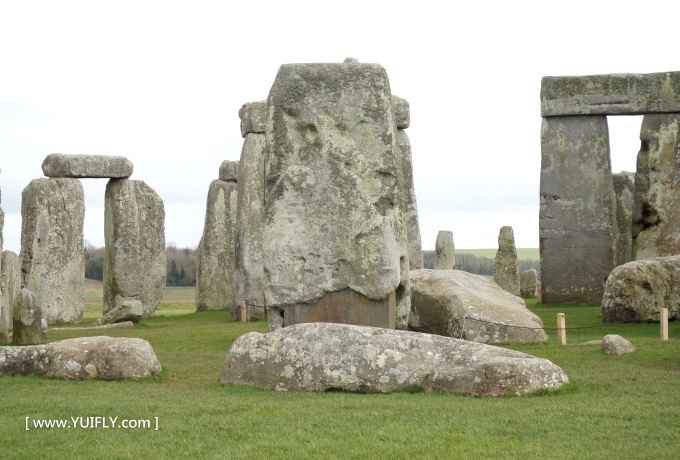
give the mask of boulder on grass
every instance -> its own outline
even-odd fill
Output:
[[[136,323],[144,316],[144,306],[140,300],[126,298],[117,294],[115,298],[115,306],[101,317],[91,324],[93,327],[129,321]]]
[[[635,347],[626,339],[619,335],[614,334],[610,334],[605,336],[602,340],[602,349],[606,354],[615,355],[619,355],[632,352],[635,350]]]

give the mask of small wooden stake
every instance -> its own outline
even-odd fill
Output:
[[[247,320],[246,306],[246,302],[244,301],[240,301],[240,314],[241,322],[246,322]]]
[[[565,313],[557,313],[557,322],[558,344],[560,345],[566,345],[566,328]]]
[[[668,309],[666,308],[662,308],[660,314],[660,336],[662,341],[667,341],[668,339]]]

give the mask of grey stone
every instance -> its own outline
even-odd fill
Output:
[[[605,336],[602,340],[602,349],[604,353],[612,355],[620,355],[633,352],[635,348],[628,340],[624,338],[619,335],[614,334],[610,334]]]
[[[221,163],[219,171],[219,180],[227,182],[237,182],[238,175],[239,161],[230,161],[226,160]]]
[[[545,117],[575,115],[591,115],[624,114],[631,115],[638,114],[680,112],[680,72],[664,72],[645,74],[613,74],[582,76],[543,77],[541,87],[541,115]]]
[[[601,300],[604,282],[615,264],[614,196],[609,151],[607,120],[604,116],[544,118],[542,122],[541,143],[542,156],[540,190],[539,235],[541,262],[542,301],[546,303]]]
[[[160,302],[166,281],[165,235],[164,226],[165,215],[163,202],[156,192],[143,181],[123,179],[112,179],[107,183],[105,195],[105,254],[103,294],[103,314],[116,307],[116,296],[139,300],[143,305],[145,317],[152,316]]]
[[[13,306],[17,296],[20,292],[21,288],[21,270],[19,258],[17,254],[9,250],[4,250],[2,256],[0,275],[0,284],[2,287],[2,296],[0,300],[0,305],[2,320],[6,326],[3,326],[5,340],[9,341],[8,334],[13,328]]]
[[[222,309],[230,311],[235,302],[235,242],[237,199],[237,183],[215,180],[210,185],[207,200],[203,234],[198,251],[198,262],[196,272],[196,307],[197,311]]]
[[[134,321],[123,321],[121,322],[101,325],[97,326],[81,327],[61,327],[49,328],[48,331],[72,331],[79,330],[77,331],[88,330],[111,329],[130,329],[134,328]]]
[[[537,288],[537,280],[538,274],[535,269],[531,268],[524,271],[520,273],[520,295],[524,298],[535,297]]]
[[[264,134],[267,120],[267,114],[266,101],[258,101],[244,104],[239,111],[240,127],[242,137],[245,138],[247,134]]]
[[[437,236],[435,246],[435,256],[434,269],[439,270],[450,270],[455,268],[455,246],[452,232],[448,231],[440,230]]]
[[[409,128],[410,124],[410,106],[408,101],[399,97],[392,95],[392,102],[394,109],[397,126],[398,129],[405,129]]]
[[[669,308],[669,319],[680,319],[676,306],[680,305],[680,256],[669,256],[629,262],[614,269],[607,279],[602,300],[602,317],[604,322],[612,323],[629,322],[659,322],[659,313],[662,308]]]
[[[59,322],[77,322],[82,319],[84,308],[84,249],[83,237],[84,215],[84,195],[82,185],[78,179],[64,178],[54,179],[42,178],[31,181],[22,192],[21,268],[22,274],[22,286],[34,292],[41,306],[43,317],[48,323]]]
[[[637,159],[637,169],[635,177],[635,188],[632,223],[633,249],[633,258],[637,260],[663,256],[668,256],[680,254],[680,190],[680,160],[677,153],[680,148],[680,114],[657,114],[644,116],[640,133],[641,147]]]
[[[13,335],[12,340],[15,345],[37,344],[44,342],[45,333],[47,326],[38,297],[31,291],[24,288],[16,298],[13,310],[14,317],[13,322]]]
[[[235,245],[236,271],[236,292],[230,318],[234,320],[240,319],[239,301],[246,301],[248,306],[247,311],[247,317],[264,318],[264,267],[262,234],[264,223],[265,148],[265,134],[247,134],[243,144],[239,165],[239,178],[237,184],[237,211]]]
[[[56,153],[47,155],[42,164],[42,171],[46,177],[59,178],[127,178],[131,176],[133,171],[133,165],[131,161],[125,157],[121,156],[91,155],[80,155],[60,154]]]
[[[115,306],[94,322],[91,324],[94,327],[130,321],[136,323],[144,316],[144,306],[138,299],[127,299],[119,295],[115,299]]]
[[[623,172],[612,175],[613,184],[615,195],[616,237],[616,266],[624,264],[632,260],[632,220],[634,189],[634,173]]]
[[[268,106],[265,218],[263,241],[266,280],[265,297],[268,307],[279,312],[269,312],[270,317],[284,312],[288,306],[316,303],[327,294],[349,289],[370,299],[384,302],[383,308],[388,308],[388,296],[396,290],[396,327],[406,327],[409,312],[407,239],[404,220],[402,180],[389,82],[384,68],[376,64],[339,63],[335,64],[287,64],[281,66],[268,98]]]
[[[223,364],[220,379],[222,383],[246,384],[270,390],[289,391],[345,391],[367,393],[389,393],[415,384],[430,392],[447,392],[478,396],[501,396],[509,394],[523,395],[541,389],[557,389],[569,380],[562,370],[550,361],[515,351],[484,344],[427,334],[370,327],[327,323],[308,323],[296,325],[265,334],[252,332],[239,337],[232,345]]]
[[[126,379],[137,379],[161,374],[161,366],[149,342],[138,338],[114,338],[103,336],[67,339],[43,345],[16,347],[8,346],[0,347],[0,375],[18,376],[23,375],[35,375],[58,379],[73,380],[99,379],[103,380]]]
[[[514,239],[513,230],[511,226],[503,226],[500,230],[498,240],[499,247],[495,257],[495,262],[493,274],[494,280],[500,287],[516,296],[520,296],[520,275],[517,260],[517,254]]]
[[[12,323],[12,318],[11,309],[9,303],[9,298],[7,295],[7,289],[1,275],[2,273],[2,257],[0,257],[0,341],[10,341],[9,331],[11,330],[10,323]],[[0,207],[0,254],[2,253],[3,243],[4,212]]]
[[[522,299],[507,292],[486,277],[457,270],[432,270],[423,269],[411,271],[411,307],[410,324],[411,328],[423,332],[486,343],[529,342],[542,342],[548,340],[540,318],[527,309]]]
[[[404,210],[408,249],[409,266],[410,270],[423,268],[423,258],[421,237],[413,174],[412,154],[410,142],[408,136],[404,130],[400,129],[397,133],[398,144],[401,157],[401,165],[403,181]]]

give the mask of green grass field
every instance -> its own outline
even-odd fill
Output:
[[[495,259],[497,248],[493,248],[489,249],[456,249],[456,254],[472,254],[478,257],[485,257]],[[540,260],[539,248],[517,248],[517,258],[520,260]]]
[[[53,458],[320,458],[360,458],[609,459],[614,458],[665,459],[678,458],[676,440],[680,427],[680,322],[670,323],[670,341],[660,342],[657,324],[601,325],[599,304],[541,305],[529,300],[529,307],[543,319],[551,341],[543,344],[511,345],[515,349],[549,359],[564,368],[572,383],[553,393],[522,397],[476,398],[451,394],[401,393],[387,395],[275,392],[218,383],[220,368],[231,342],[247,331],[266,332],[266,322],[227,322],[227,311],[195,312],[193,302],[162,303],[154,317],[142,320],[134,329],[105,331],[105,335],[142,337],[150,342],[163,366],[163,376],[139,381],[61,381],[35,377],[0,377],[0,450],[2,459]],[[25,429],[26,420],[67,418],[96,416],[152,421],[152,428],[126,429],[99,428]],[[582,343],[616,332],[629,339],[638,348],[634,353],[617,357],[604,355],[597,346]],[[566,313],[568,333],[566,346],[557,346],[555,330],[557,312]],[[101,335],[103,331],[50,331],[48,341],[86,335]],[[88,305],[83,325],[100,316],[100,306]],[[159,429],[153,430],[157,416]]]

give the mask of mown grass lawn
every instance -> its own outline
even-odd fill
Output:
[[[248,331],[266,332],[266,322],[228,322],[226,311],[195,313],[193,302],[163,303],[155,317],[143,320],[132,330],[107,330],[105,335],[142,337],[151,343],[163,366],[163,376],[139,381],[59,381],[33,377],[0,377],[0,458],[23,458],[471,458],[544,459],[679,458],[680,450],[676,442],[680,428],[680,324],[671,322],[669,342],[659,341],[659,324],[601,325],[599,304],[545,306],[529,301],[530,308],[544,319],[550,342],[509,347],[552,360],[564,369],[572,383],[553,393],[522,397],[476,398],[450,394],[403,393],[384,395],[284,393],[218,383],[220,368],[228,347],[237,337]],[[158,421],[159,430],[110,428],[25,429],[26,417],[32,420],[96,416]],[[604,355],[598,346],[582,344],[610,333],[622,334],[638,348],[634,353],[617,357]],[[554,329],[557,312],[567,314],[568,345],[558,346]],[[101,335],[103,331],[49,331],[47,341],[87,335]],[[100,306],[88,306],[83,325],[100,316]]]

